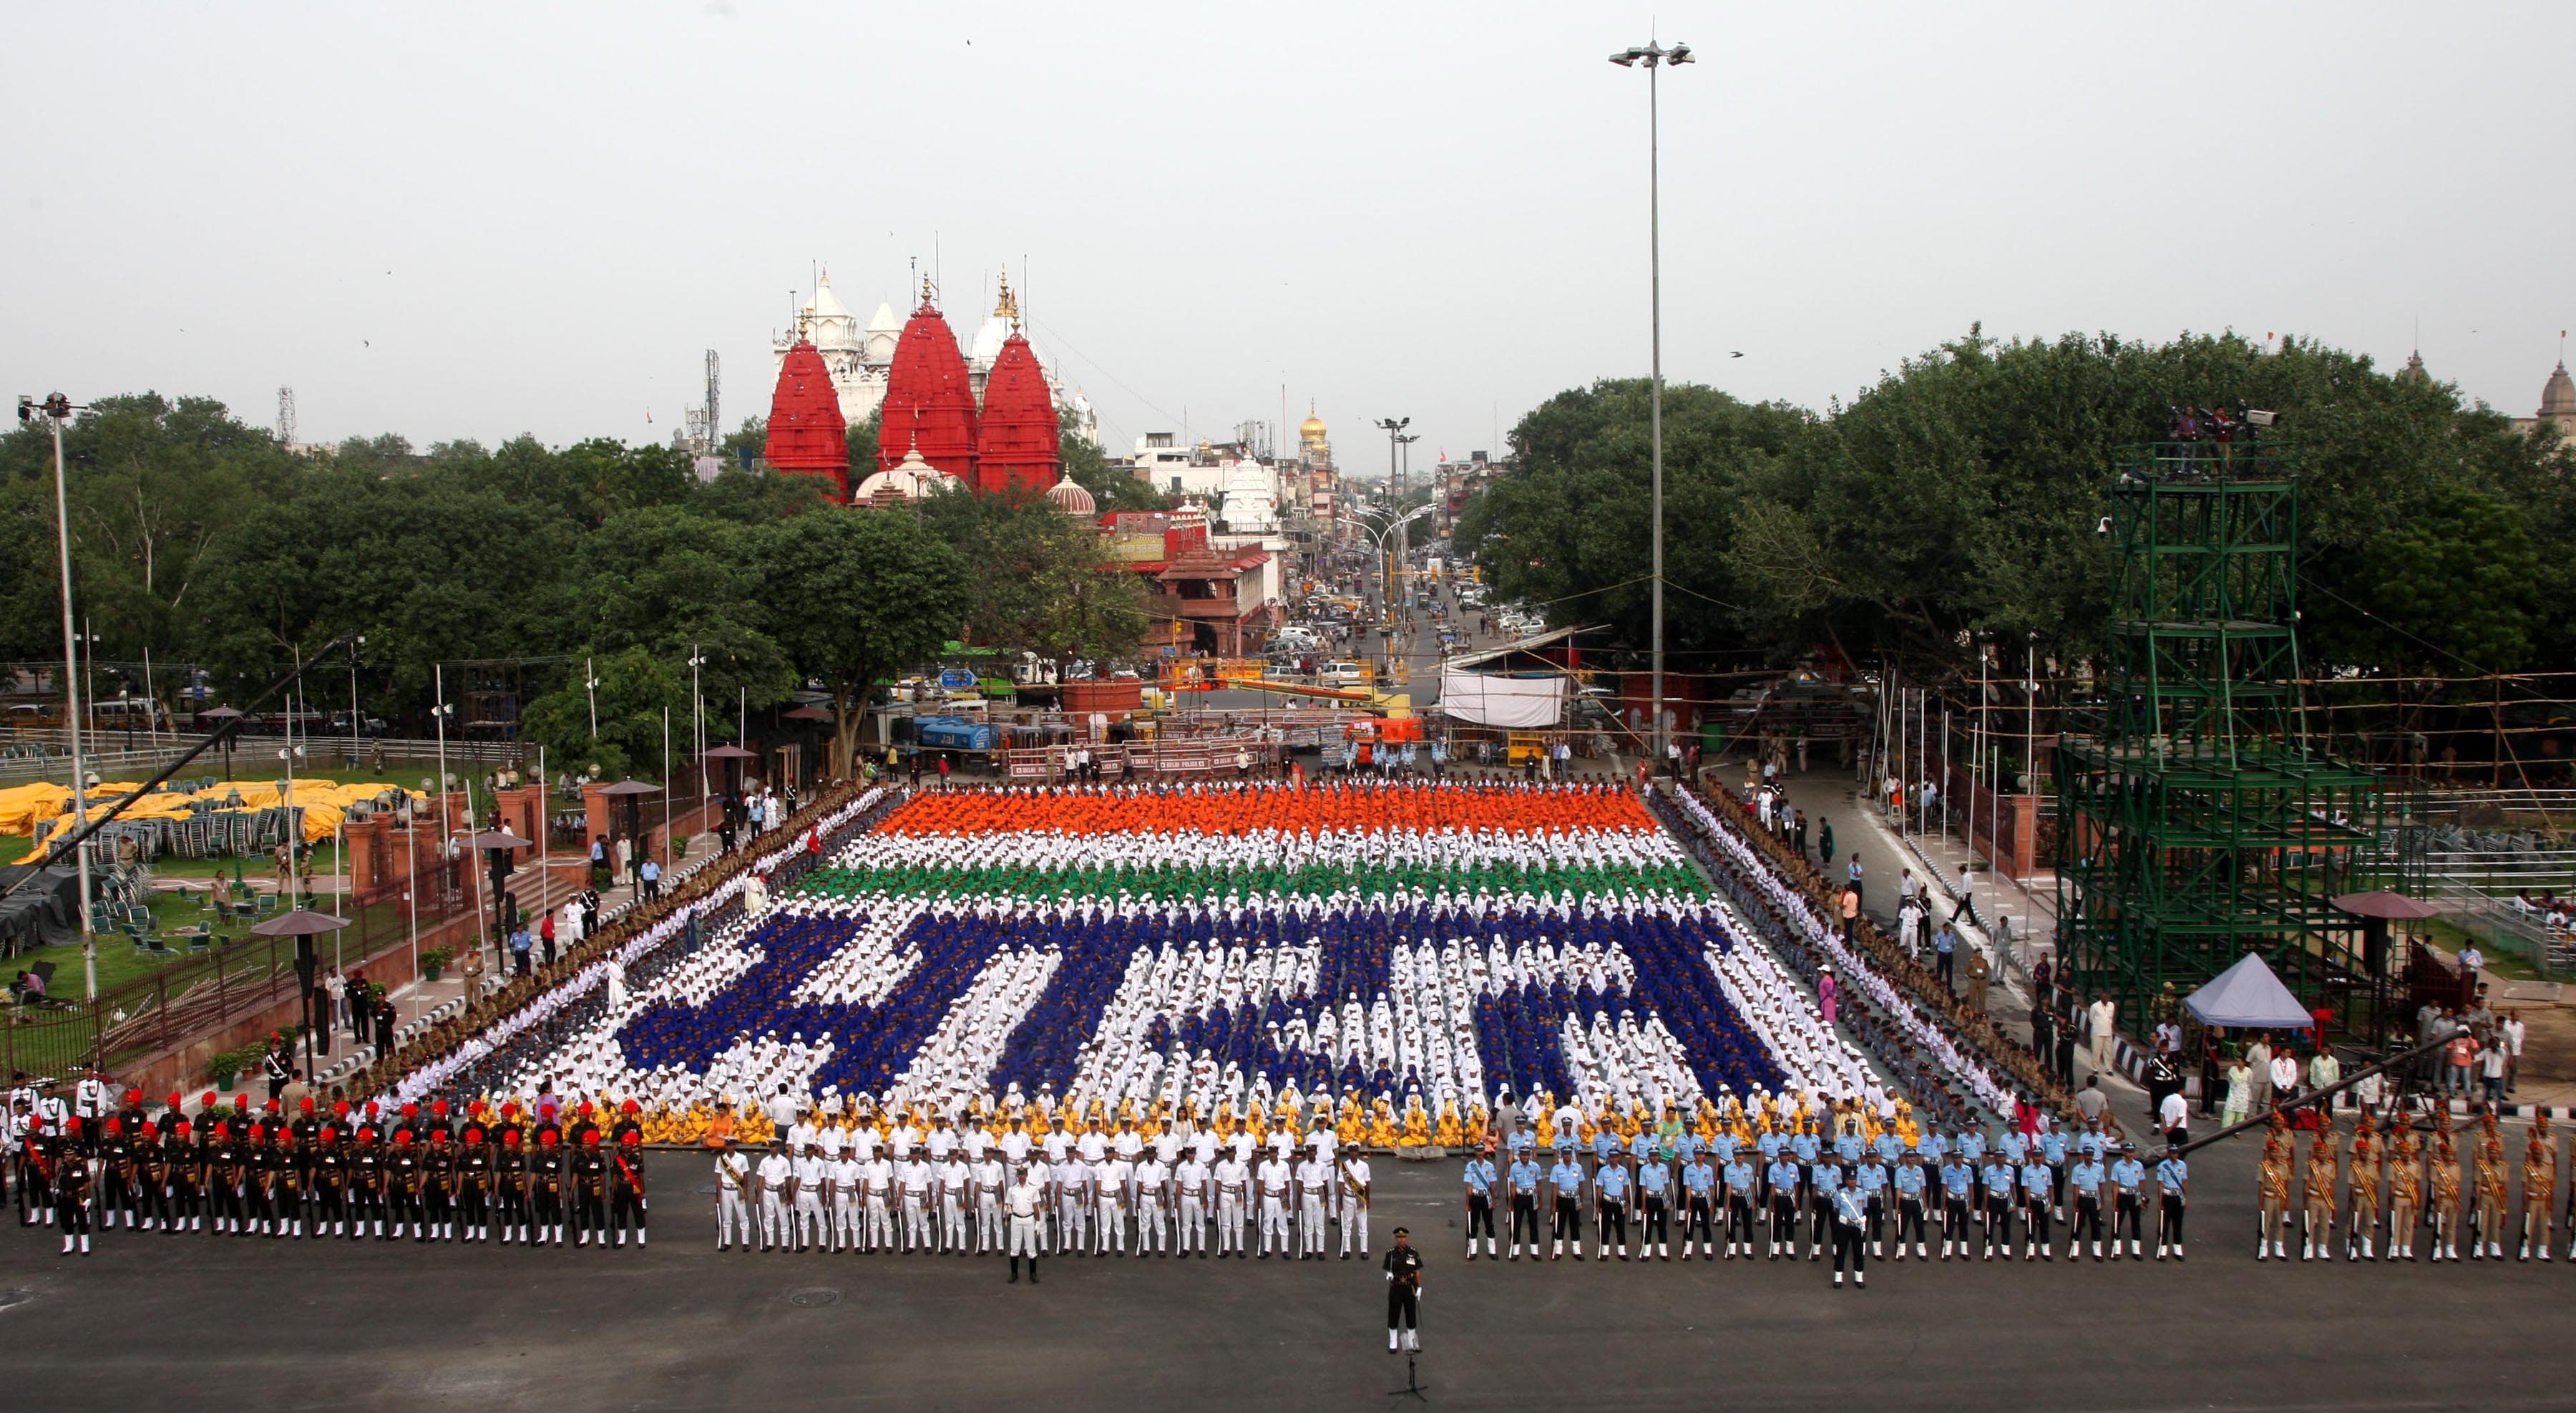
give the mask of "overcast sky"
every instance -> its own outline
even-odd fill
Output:
[[[903,297],[908,259],[942,272],[951,321],[969,338],[999,269],[1028,270],[1036,347],[1099,404],[1113,450],[1148,430],[1208,432],[1318,406],[1348,466],[1380,464],[1373,418],[1411,415],[1428,451],[1467,452],[1556,390],[1648,368],[1646,77],[1603,58],[1659,29],[1699,51],[1662,95],[1667,376],[1817,406],[1980,320],[1990,335],[2295,331],[2399,364],[2416,337],[2435,376],[2526,416],[2576,314],[2576,4],[1874,5],[808,5],[732,0],[728,4],[12,6],[0,116],[12,158],[0,247],[12,276],[0,361],[9,392],[212,394],[263,425],[292,384],[307,441],[394,430],[411,438],[665,439],[697,392],[702,349],[723,354],[726,423],[768,410],[771,336],[819,262],[860,317]]]

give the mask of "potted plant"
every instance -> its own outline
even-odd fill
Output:
[[[208,1061],[210,1078],[220,1091],[227,1093],[232,1091],[241,1066],[240,1054],[235,1051],[219,1052]]]
[[[420,954],[420,966],[422,979],[429,982],[437,982],[441,977],[446,967],[452,959],[452,955],[447,949],[434,948]]]

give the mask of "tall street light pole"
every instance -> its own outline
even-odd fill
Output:
[[[1643,64],[1650,78],[1650,295],[1652,330],[1652,375],[1650,399],[1652,510],[1651,630],[1652,638],[1652,739],[1657,769],[1667,768],[1671,758],[1665,708],[1663,448],[1661,417],[1663,383],[1660,362],[1659,68],[1694,62],[1689,46],[1679,43],[1667,49],[1652,41],[1648,46],[1624,50],[1609,56],[1610,61],[1625,68]]]
[[[58,524],[58,548],[61,586],[67,743],[70,752],[74,832],[86,826],[86,772],[82,749],[82,710],[78,648],[73,601],[73,584],[69,543],[66,477],[63,427],[77,407],[59,392],[38,403],[22,395],[17,410],[23,423],[42,413],[51,431]],[[87,841],[76,847],[86,1000],[98,995],[97,965]]]
[[[1390,509],[1401,509],[1393,501],[1399,487],[1399,460],[1403,429],[1409,425],[1410,417],[1379,419],[1374,425],[1389,432],[1390,452],[1388,491]],[[1390,636],[1390,651],[1394,620],[1393,589],[1392,576],[1382,566],[1382,609],[1387,630]],[[1386,550],[1381,546],[1382,565]]]

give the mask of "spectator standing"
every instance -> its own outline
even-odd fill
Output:
[[[1968,989],[1968,1006],[1973,1013],[1981,1015],[1986,1014],[1988,986],[1992,973],[1991,963],[1983,950],[1971,948],[1967,967]]]
[[[2517,1011],[2507,1011],[2499,1027],[2498,1037],[2505,1055],[2505,1088],[2507,1093],[2514,1093],[2518,1086],[2518,1071],[2528,1027]]]

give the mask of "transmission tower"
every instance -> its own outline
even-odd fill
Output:
[[[712,349],[705,351],[705,391],[702,405],[685,410],[684,434],[694,452],[700,455],[714,455],[721,443],[723,434],[720,417],[720,375],[718,353]]]
[[[278,390],[278,402],[276,435],[281,445],[291,448],[297,441],[297,420],[295,395],[291,386],[281,385]]]

